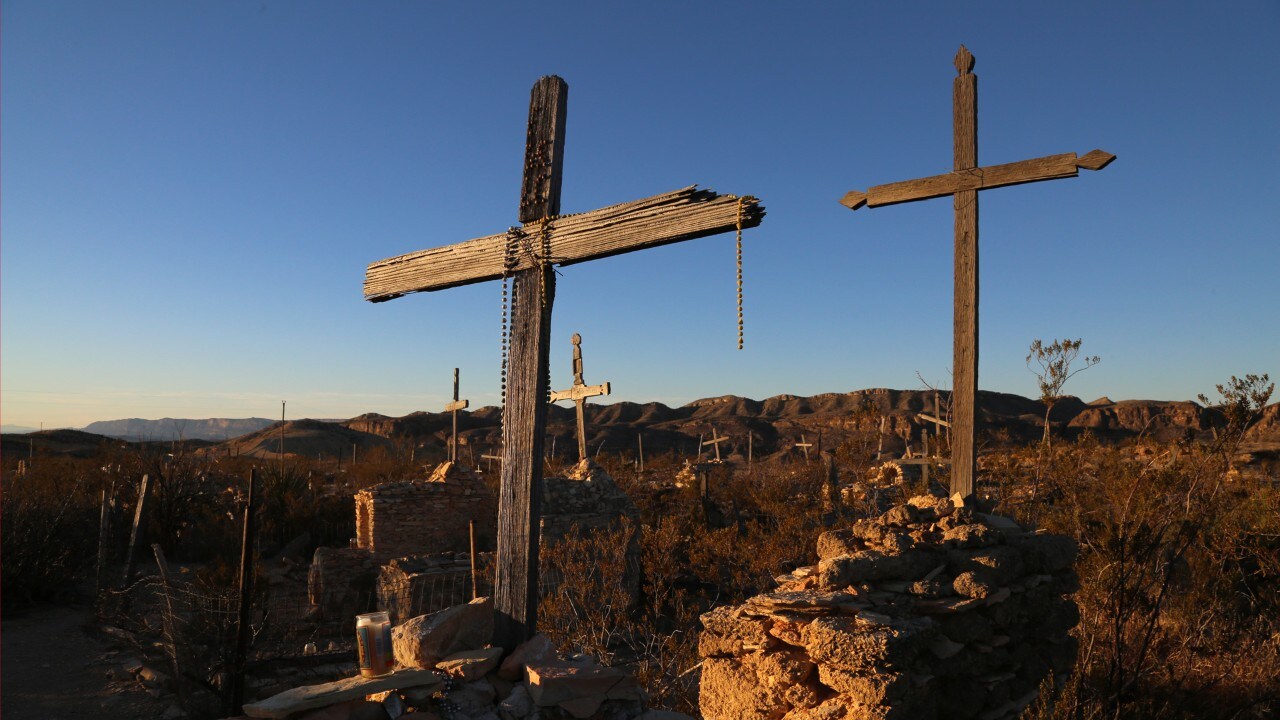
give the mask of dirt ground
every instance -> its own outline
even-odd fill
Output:
[[[47,606],[39,608],[4,613],[0,620],[0,715],[6,720],[69,720],[86,717],[115,720],[162,718],[173,702],[173,696],[152,698],[134,678],[118,679],[128,674],[113,671],[135,657],[131,653],[114,650],[106,641],[91,634],[92,612],[88,607]]]

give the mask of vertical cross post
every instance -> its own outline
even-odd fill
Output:
[[[452,428],[449,445],[449,460],[453,463],[457,462],[458,415],[459,410],[465,409],[470,405],[467,399],[459,400],[459,369],[454,367],[453,376],[453,386],[452,401],[445,406],[445,411],[452,413]]]
[[[953,322],[954,330],[953,357],[953,397],[957,411],[954,417],[956,428],[952,446],[952,476],[951,491],[967,498],[973,495],[976,466],[975,450],[977,425],[976,402],[978,383],[978,307],[979,303],[978,256],[978,189],[965,189],[954,193],[954,276]],[[974,56],[962,45],[955,58],[958,75],[953,81],[953,119],[954,171],[958,173],[977,168],[977,77],[972,73]]]
[[[516,271],[512,280],[510,340],[503,419],[503,457],[499,492],[497,561],[495,585],[495,642],[509,651],[532,636],[536,626],[539,542],[538,531],[548,390],[548,365],[551,313],[555,292],[555,275],[548,258],[532,267]],[[519,219],[523,223],[537,223],[559,214],[567,102],[567,83],[557,76],[539,78],[531,93]]]

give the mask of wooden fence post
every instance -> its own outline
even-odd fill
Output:
[[[239,580],[239,600],[237,638],[232,671],[230,676],[231,688],[229,713],[235,715],[241,713],[244,699],[244,672],[250,634],[250,624],[253,578],[253,547],[256,536],[255,519],[255,489],[257,482],[257,468],[252,468],[250,472],[248,496],[245,507]]]
[[[149,475],[144,474],[141,481],[126,559],[126,568],[123,580],[122,589],[127,589],[132,580],[136,570],[136,558],[135,551],[142,535],[141,523],[144,516],[144,510],[149,493]],[[128,598],[126,595],[124,609],[128,607]]]

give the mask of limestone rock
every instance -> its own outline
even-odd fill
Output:
[[[257,702],[244,705],[244,713],[253,718],[284,718],[302,711],[362,698],[367,695],[385,690],[415,687],[433,687],[442,685],[442,676],[432,670],[400,670],[378,678],[351,677],[333,682],[294,688]]]
[[[396,660],[401,666],[413,668],[431,668],[443,658],[461,651],[478,649],[491,642],[493,630],[493,617],[492,600],[486,597],[476,599],[469,603],[455,606],[432,614],[416,617],[395,627],[392,632],[392,644]]]
[[[516,647],[502,662],[497,672],[499,678],[509,681],[517,681],[523,678],[524,669],[527,664],[533,664],[555,659],[555,649],[548,637],[542,634],[538,634]]]
[[[436,669],[450,676],[463,681],[471,681],[485,676],[492,670],[497,667],[503,651],[501,647],[491,647],[478,650],[470,650],[452,654],[436,664]]]

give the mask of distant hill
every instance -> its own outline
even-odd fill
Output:
[[[0,434],[24,434],[38,431],[39,428],[16,425],[0,425]]]
[[[260,430],[273,424],[271,420],[262,418],[228,419],[221,418],[201,419],[164,418],[156,420],[132,418],[94,422],[84,427],[83,431],[120,439],[135,441],[203,440],[224,441]]]
[[[31,432],[22,434],[5,434],[0,437],[0,455],[11,457],[24,458],[30,455],[62,455],[76,457],[92,457],[99,453],[103,448],[113,444],[120,445],[119,441],[105,436],[69,429],[60,429]]]
[[[284,423],[275,422],[257,431],[220,444],[206,451],[215,454],[241,455],[267,459],[279,458],[282,440],[284,456],[335,457],[350,457],[354,446],[361,455],[375,449],[392,450],[396,446],[393,441],[385,437],[350,428],[338,423],[320,420],[303,419]]]

